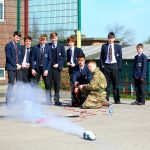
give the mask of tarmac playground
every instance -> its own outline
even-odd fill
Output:
[[[0,97],[0,150],[67,150],[65,149],[72,150],[150,150],[150,101],[146,101],[146,104],[143,106],[134,106],[130,105],[131,101],[129,100],[121,99],[122,104],[113,104],[113,115],[109,116],[107,106],[100,109],[89,109],[91,110],[70,107],[66,106],[70,103],[70,96],[68,96],[68,93],[61,93],[62,96],[60,100],[64,106],[60,107],[53,105],[48,105],[42,104],[42,108],[43,108],[45,112],[51,112],[52,116],[50,116],[47,125],[43,125],[46,120],[40,119],[30,122],[14,118],[14,116],[10,114],[8,116],[8,112],[9,107],[5,103],[5,97]],[[82,135],[85,130],[91,130],[96,136],[96,140],[93,141],[85,140]],[[114,99],[111,99],[112,104]]]

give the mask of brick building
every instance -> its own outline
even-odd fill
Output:
[[[6,43],[8,43],[12,38],[13,32],[17,30],[17,0],[0,0],[0,84],[4,84],[7,83],[7,71],[6,74],[4,69],[5,67],[5,47]],[[22,33],[22,37],[24,37],[24,4],[25,0],[20,0],[20,32]],[[23,41],[24,40],[21,40],[21,44]]]

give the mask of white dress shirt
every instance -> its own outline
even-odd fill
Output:
[[[72,50],[71,59],[71,64],[74,64],[74,51],[75,47],[71,47],[70,50]]]
[[[27,53],[28,51],[26,46],[25,48],[25,53],[24,58],[22,64],[23,67],[27,67],[27,62],[26,61],[27,57]],[[29,47],[29,49],[30,49],[30,48]]]

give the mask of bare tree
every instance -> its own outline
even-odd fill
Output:
[[[114,25],[109,25],[106,27],[106,31],[109,32],[114,32],[116,36],[116,37],[122,44],[123,45],[129,45],[133,43],[135,39],[135,35],[133,30],[125,27],[124,25],[121,25],[117,23],[112,24]]]
[[[65,38],[65,37],[67,33],[67,31],[63,28],[65,27],[60,26],[62,27],[58,27],[54,30],[57,32],[60,39]]]
[[[146,44],[150,44],[150,36],[144,43]]]

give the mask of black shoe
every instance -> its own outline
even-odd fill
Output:
[[[132,102],[131,105],[137,105],[138,103],[137,99],[136,101]]]
[[[137,105],[145,105],[145,101],[140,101],[142,102],[138,102]]]
[[[62,104],[62,103],[58,101],[56,102],[55,103],[56,106],[61,106]]]
[[[109,101],[109,98],[106,97],[105,99],[108,101]]]
[[[80,105],[80,103],[78,102],[72,102],[72,107],[79,107]]]
[[[120,99],[119,101],[115,101],[115,104],[121,104]]]

